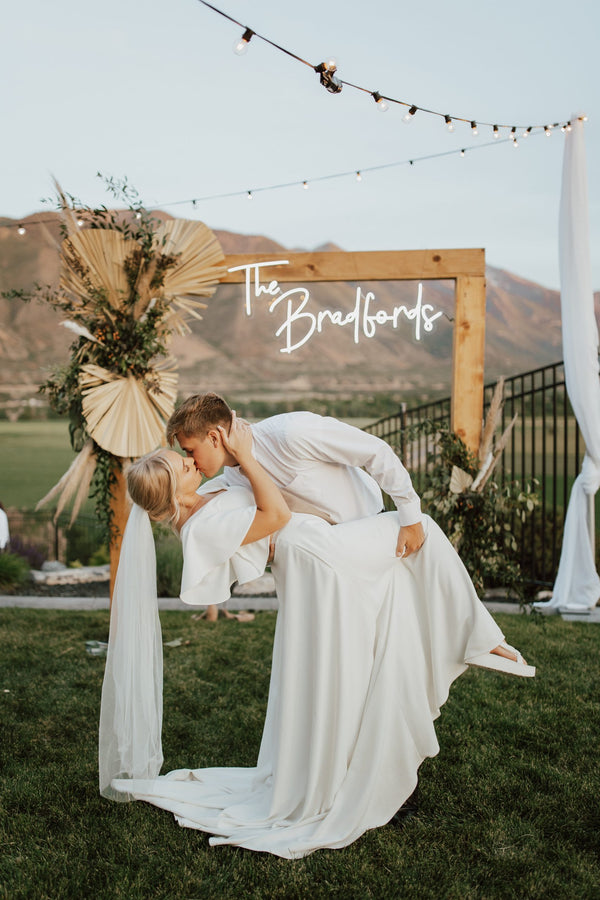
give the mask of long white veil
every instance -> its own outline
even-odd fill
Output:
[[[102,693],[99,732],[99,779],[100,793],[107,798],[118,801],[133,800],[133,795],[111,788],[112,779],[153,779],[158,775],[163,761],[161,741],[163,664],[162,655],[162,639],[157,600],[155,547],[149,516],[138,506],[133,504],[124,534],[112,601],[109,642]]]

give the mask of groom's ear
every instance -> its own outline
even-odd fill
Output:
[[[222,439],[217,427],[213,428],[210,428],[207,433],[207,438],[211,446],[215,447],[215,448],[222,444]]]

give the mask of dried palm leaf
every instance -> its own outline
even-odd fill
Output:
[[[100,343],[96,337],[85,327],[75,322],[68,320],[64,320],[58,324],[66,328],[79,336],[83,336],[88,340],[95,343]]]
[[[147,387],[131,375],[125,377],[114,374],[99,366],[87,365],[82,367],[80,382],[83,392],[82,408],[89,433],[102,448],[119,457],[138,457],[153,449],[164,441],[165,420],[173,411],[176,394],[177,375],[173,372],[155,371],[154,375],[157,385],[157,389]]]
[[[80,452],[75,458],[69,468],[54,487],[36,504],[36,511],[58,496],[59,498],[54,517],[55,523],[62,510],[72,497],[76,494],[71,516],[70,525],[74,522],[82,504],[88,494],[90,485],[96,466],[96,457],[94,451],[94,445],[92,440],[88,440]]]
[[[482,464],[488,457],[492,450],[492,444],[497,425],[500,412],[503,404],[504,382],[504,377],[500,377],[496,385],[488,413],[483,429],[479,450],[479,459]]]
[[[124,239],[122,234],[114,230],[89,229],[71,234],[63,241],[60,286],[65,292],[76,297],[86,303],[95,300],[90,294],[90,288],[103,289],[111,306],[118,309],[128,295],[128,285],[124,265],[126,259],[138,246],[137,242]]]
[[[485,473],[482,477],[477,490],[481,491],[489,479],[496,464],[507,443],[510,434],[518,418],[518,414],[515,414],[513,418],[507,427],[496,445],[491,463]]]
[[[68,200],[58,181],[53,176],[53,181],[57,195],[59,198],[61,206],[61,216],[68,235],[76,234],[80,229],[77,223],[78,217]]]
[[[473,476],[462,469],[454,465],[452,469],[449,486],[449,490],[453,493],[458,494],[468,489],[473,484]]]
[[[170,220],[161,224],[157,230],[157,236],[162,253],[166,255],[175,255],[179,257],[176,265],[166,272],[161,292],[163,296],[169,299],[176,310],[188,315],[197,317],[197,310],[206,306],[197,300],[197,297],[209,297],[213,295],[220,279],[225,272],[224,256],[218,240],[210,229],[202,223],[183,220]]]

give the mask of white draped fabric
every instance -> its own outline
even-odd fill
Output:
[[[583,121],[573,115],[571,132],[566,132],[559,227],[559,244],[563,353],[567,391],[586,445],[586,454],[581,471],[572,488],[565,524],[560,562],[552,598],[544,607],[578,610],[593,608],[600,597],[600,579],[596,570],[592,543],[588,523],[589,507],[600,485],[600,386],[598,360],[598,331],[594,311],[594,302],[591,277],[588,196]]]
[[[425,543],[418,553],[402,561],[395,554],[400,515],[395,511],[333,527],[315,516],[296,514],[278,535],[273,569],[280,605],[277,621],[267,714],[257,765],[247,768],[190,768],[159,776],[137,774],[115,778],[111,789],[171,811],[181,826],[210,832],[210,844],[230,844],[289,858],[302,857],[320,848],[338,848],[348,845],[368,829],[384,825],[413,791],[420,762],[439,751],[434,725],[453,681],[467,669],[467,660],[492,650],[504,636],[476,595],[465,568],[446,537],[432,520],[424,516]],[[242,487],[233,487],[215,497],[186,522],[182,537],[189,564],[184,595],[204,604],[219,598],[225,581],[264,564],[265,542],[245,546],[231,556],[255,510],[252,494]]]
[[[162,642],[157,600],[155,547],[149,516],[139,506],[133,505],[123,538],[111,609],[109,643],[102,692],[99,733],[99,771],[100,793],[113,800],[132,800],[126,793],[114,791],[110,782],[115,778],[154,778],[160,770],[163,760],[161,741],[162,713]]]

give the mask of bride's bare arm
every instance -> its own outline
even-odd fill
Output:
[[[237,419],[234,413],[229,434],[219,425],[219,429],[225,449],[233,455],[242,468],[251,485],[257,507],[257,511],[251,526],[244,539],[242,545],[257,541],[280,529],[289,521],[291,514],[287,505],[277,486],[252,454],[252,432],[248,424]]]

